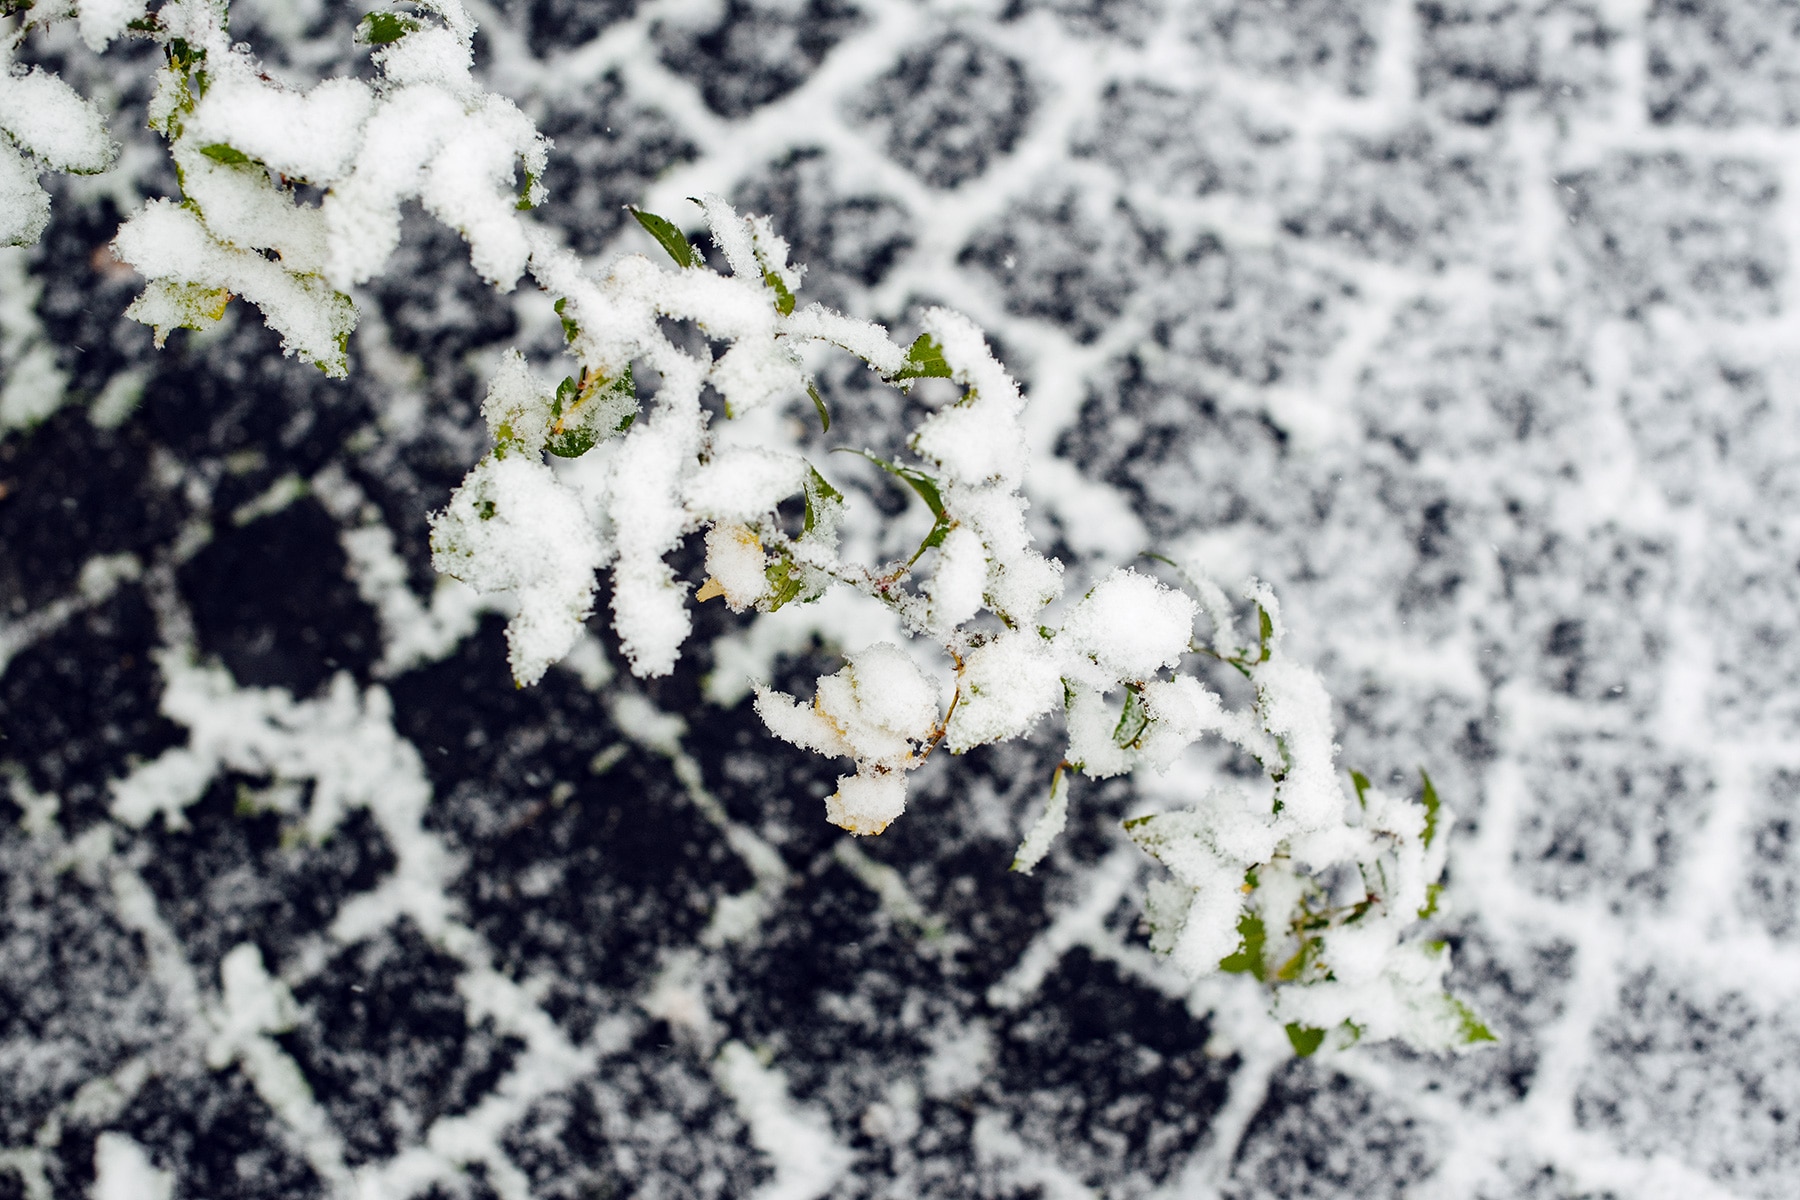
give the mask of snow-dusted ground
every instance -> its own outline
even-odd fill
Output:
[[[848,841],[822,821],[835,766],[770,740],[731,681],[749,646],[712,604],[682,673],[649,687],[619,682],[604,632],[533,690],[510,687],[499,618],[430,575],[424,521],[486,445],[474,404],[501,347],[553,348],[557,326],[535,297],[495,298],[452,235],[415,221],[396,276],[366,291],[350,384],[284,359],[252,313],[159,352],[121,314],[136,286],[100,249],[139,198],[173,186],[155,153],[132,147],[113,174],[64,186],[42,247],[0,256],[8,388],[63,381],[72,403],[0,451],[0,887],[0,1197],[672,1196],[1788,1197],[1800,1192],[1800,520],[1799,278],[1788,262],[1800,229],[1800,16],[1784,3],[975,2],[530,0],[482,11],[486,74],[556,138],[547,213],[586,254],[652,249],[620,210],[628,201],[692,221],[682,197],[710,189],[776,218],[817,297],[909,332],[918,304],[947,301],[979,320],[1030,391],[1037,532],[1080,574],[1175,544],[1278,586],[1297,648],[1321,665],[1337,699],[1345,764],[1404,788],[1424,766],[1459,816],[1441,925],[1465,991],[1503,1040],[1459,1059],[1369,1047],[1297,1062],[1238,977],[1189,990],[1150,955],[1136,918],[1152,865],[1118,833],[1122,814],[1190,796],[1222,759],[1137,784],[1076,785],[1069,833],[1030,879],[1005,870],[1056,759],[1048,740],[929,767],[907,815],[879,840]],[[234,29],[295,79],[358,69],[348,6],[240,4]],[[67,41],[37,50],[121,106],[114,135],[142,147],[143,54],[97,72]],[[893,401],[848,369],[826,374],[846,441],[894,449]],[[904,496],[845,469],[865,510],[898,517]],[[778,659],[785,679],[833,668],[816,650]]]

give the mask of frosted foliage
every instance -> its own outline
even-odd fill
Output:
[[[105,120],[99,110],[57,77],[35,68],[23,75],[0,73],[0,128],[20,147],[54,170],[85,173],[100,172],[110,166],[116,150],[107,134]]]
[[[35,243],[48,223],[50,214],[50,197],[38,183],[36,171],[10,143],[0,139],[0,246],[17,246]]]
[[[934,737],[939,719],[938,687],[902,649],[890,643],[879,643],[851,656],[842,671],[820,678],[809,710],[784,693],[758,689],[756,707],[773,733],[805,749],[856,759],[857,773],[840,779],[837,793],[828,802],[828,819],[856,834],[878,834],[905,809],[905,773],[921,764],[924,745]]]
[[[151,127],[166,139],[184,194],[145,203],[117,233],[115,252],[149,281],[128,312],[157,333],[214,325],[235,296],[258,306],[289,352],[343,377],[356,313],[348,289],[381,276],[398,242],[401,206],[411,201],[466,240],[474,270],[502,293],[528,275],[560,317],[566,374],[511,350],[495,361],[482,411],[493,444],[430,522],[434,566],[507,605],[511,673],[524,686],[583,644],[588,674],[598,652],[581,636],[605,581],[611,624],[631,672],[646,679],[671,673],[695,624],[690,605],[718,599],[753,623],[830,595],[845,665],[816,679],[810,701],[757,685],[754,707],[771,734],[804,750],[854,763],[825,804],[825,819],[856,835],[878,835],[905,812],[908,776],[940,748],[953,755],[1023,736],[1061,707],[1066,744],[1043,807],[1014,861],[1025,872],[1051,861],[1079,794],[1072,781],[1174,768],[1200,740],[1216,737],[1261,766],[1261,779],[1208,790],[1194,807],[1132,819],[1127,834],[1170,872],[1148,895],[1152,946],[1195,979],[1220,969],[1254,975],[1295,1038],[1403,1037],[1436,1048],[1488,1038],[1476,1017],[1442,990],[1448,952],[1416,942],[1413,926],[1434,905],[1449,820],[1427,784],[1423,804],[1340,783],[1329,698],[1318,676],[1283,652],[1281,616],[1271,589],[1251,579],[1236,597],[1256,611],[1255,644],[1240,644],[1227,591],[1199,571],[1115,569],[1065,601],[1063,564],[1035,548],[1023,489],[1031,467],[1022,391],[969,318],[937,306],[917,313],[918,337],[903,346],[883,326],[798,300],[806,274],[765,216],[743,216],[714,194],[697,200],[724,270],[714,270],[668,219],[636,214],[666,259],[627,253],[601,268],[582,260],[534,218],[550,149],[528,115],[472,77],[474,23],[456,0],[439,0],[364,21],[373,72],[298,88],[279,81],[227,33],[224,7],[207,0],[168,0],[140,30],[165,51],[150,107]],[[810,369],[833,346],[902,394],[927,377],[960,394],[923,412],[900,462],[863,454],[917,497],[917,548],[886,561],[863,561],[871,540],[839,537],[850,503],[807,449],[794,413],[832,415]],[[15,242],[37,238],[49,212],[36,170],[99,171],[113,156],[99,112],[50,73],[0,73],[0,232]],[[138,773],[118,805],[137,818],[181,809],[209,768],[190,751],[172,751]],[[104,47],[139,10],[111,0],[82,4],[80,35]],[[1197,669],[1209,659],[1248,678],[1254,698],[1232,708]],[[697,534],[704,543],[704,581],[678,578],[669,557]],[[247,1006],[262,968],[234,956],[225,983]],[[767,644],[828,627],[787,616]],[[632,369],[656,375],[654,398],[640,402]],[[702,403],[708,388],[724,400],[722,423]]]
[[[536,683],[550,663],[568,654],[591,610],[595,584],[594,573],[601,561],[601,544],[590,527],[578,496],[560,483],[547,465],[524,457],[490,458],[476,468],[458,491],[449,507],[432,519],[433,564],[484,591],[511,592],[519,606],[507,629],[513,675],[521,683]]]
[[[123,35],[130,22],[144,15],[147,0],[79,0],[77,7],[78,31],[89,48],[97,52],[103,50],[110,41]]]
[[[743,612],[768,595],[767,561],[760,539],[754,530],[742,525],[718,524],[708,530],[705,539],[707,572],[732,612]]]
[[[959,702],[949,722],[947,748],[956,754],[979,745],[1005,740],[1022,735],[1061,699],[1061,686],[1057,658],[1037,633],[1013,630],[974,650],[966,659],[962,673],[963,685]]]
[[[1125,569],[1114,572],[1082,600],[1064,624],[1063,634],[1076,652],[1089,655],[1104,672],[1118,679],[1146,679],[1164,668],[1173,667],[1189,649],[1197,607],[1191,599],[1134,570]]]

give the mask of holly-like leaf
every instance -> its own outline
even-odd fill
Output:
[[[697,264],[699,256],[680,229],[667,219],[633,206],[626,206],[636,220],[658,243],[681,268],[691,268]]]
[[[1309,1057],[1319,1049],[1325,1037],[1325,1030],[1304,1026],[1296,1022],[1288,1022],[1284,1029],[1297,1056]]]
[[[905,365],[891,379],[892,383],[921,378],[952,378],[953,371],[944,357],[941,345],[926,334],[921,334],[909,348]]]

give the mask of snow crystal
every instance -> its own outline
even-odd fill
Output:
[[[1241,873],[1214,858],[1214,869],[1202,875],[1192,870],[1188,873],[1199,877],[1186,913],[1186,919],[1169,955],[1174,965],[1193,979],[1215,971],[1221,959],[1233,952],[1239,941],[1237,923],[1242,911]]]
[[[917,752],[932,735],[939,719],[939,689],[904,650],[890,643],[879,643],[849,656],[843,670],[820,678],[811,708],[803,708],[785,694],[758,688],[755,708],[772,733],[803,748],[826,754],[855,757],[859,773],[841,778],[839,792],[827,802],[828,819],[856,834],[877,834],[903,810],[906,785],[903,772],[919,765]]]
[[[713,243],[725,257],[733,273],[741,278],[757,280],[761,277],[749,228],[724,199],[713,193],[704,193],[697,198],[703,207],[712,232]]]
[[[1137,758],[1136,752],[1119,745],[1113,736],[1124,715],[1109,706],[1099,688],[1065,680],[1068,691],[1065,703],[1065,722],[1068,738],[1067,759],[1080,765],[1084,774],[1091,779],[1106,779],[1132,770]]]
[[[984,397],[941,410],[926,420],[910,443],[917,454],[935,463],[947,479],[974,484],[994,482],[1016,487],[1023,479],[1028,456],[1015,413]]]
[[[801,748],[828,755],[850,757],[853,751],[842,730],[825,717],[816,704],[804,706],[798,704],[791,696],[759,686],[755,690],[755,709],[772,734]]]

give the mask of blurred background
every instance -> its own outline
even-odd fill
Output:
[[[1502,1040],[1460,1058],[1371,1045],[1297,1061],[1246,979],[1184,983],[1149,952],[1138,914],[1153,867],[1118,831],[1125,814],[1189,802],[1231,759],[1204,753],[1163,778],[1075,785],[1070,831],[1031,878],[1006,871],[1061,751],[1053,732],[922,771],[908,813],[879,840],[849,841],[822,820],[838,766],[770,739],[744,699],[747,669],[806,691],[857,619],[761,640],[708,604],[675,676],[645,685],[624,677],[603,615],[570,665],[519,691],[506,671],[503,620],[431,571],[425,520],[488,447],[477,406],[499,350],[519,344],[548,370],[561,333],[539,296],[493,294],[454,235],[414,211],[390,274],[362,291],[348,383],[287,359],[251,308],[160,350],[123,312],[140,284],[105,248],[123,217],[176,183],[143,118],[156,56],[143,42],[91,56],[66,25],[25,52],[112,108],[124,155],[108,175],[56,181],[53,223],[38,247],[0,253],[0,1197],[85,1197],[101,1181],[167,1179],[174,1197],[1182,1197],[1779,1198],[1800,1192],[1800,635],[1800,423],[1792,246],[1800,232],[1800,7],[1788,1],[1083,0],[525,0],[476,6],[478,71],[555,139],[543,217],[588,256],[656,251],[622,207],[637,202],[697,230],[701,190],[773,217],[815,298],[913,335],[919,306],[944,302],[975,317],[1030,394],[1035,534],[1080,580],[1157,548],[1276,585],[1297,654],[1319,666],[1334,697],[1344,764],[1403,792],[1427,769],[1457,820],[1442,912],[1458,987]],[[284,80],[370,72],[348,4],[239,0],[232,28]],[[894,453],[916,411],[846,361],[820,360],[837,440]],[[841,479],[863,523],[909,521],[900,489],[846,465]]]

